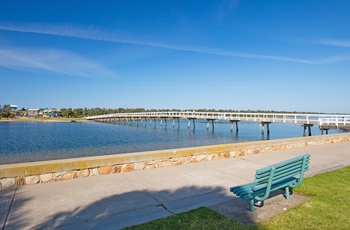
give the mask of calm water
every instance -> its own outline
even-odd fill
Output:
[[[159,128],[159,120],[156,128],[148,126],[146,127],[138,127],[121,124],[85,123],[0,123],[0,164],[37,161],[80,157],[155,150],[209,145],[253,141],[267,139],[266,135],[262,137],[259,124],[252,122],[240,122],[238,136],[235,131],[231,133],[229,123],[215,123],[215,130],[213,133],[210,126],[209,132],[206,129],[206,122],[197,120],[196,123],[196,130],[191,129],[187,130],[187,121],[182,121],[180,129],[172,128],[172,122],[168,122],[168,127]],[[300,125],[292,124],[274,123],[270,125],[270,134],[269,139],[276,139],[292,137],[301,137],[303,134],[303,129]],[[320,131],[316,125],[312,130],[312,135],[320,135]],[[330,133],[338,133],[338,130],[330,130]]]

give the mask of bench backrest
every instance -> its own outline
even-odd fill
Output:
[[[309,169],[310,154],[305,154],[298,157],[287,160],[280,163],[263,168],[256,171],[255,180],[259,185],[254,186],[253,190],[256,191],[265,188],[270,189],[272,184],[278,183],[282,181],[286,180],[292,177],[299,176],[297,183],[292,187],[296,187],[301,184],[304,177],[304,172]]]

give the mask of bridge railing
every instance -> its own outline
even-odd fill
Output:
[[[319,114],[293,114],[271,113],[238,113],[210,112],[182,111],[160,111],[156,112],[128,113],[105,114],[107,115],[92,116],[85,118],[89,120],[112,118],[142,119],[152,119],[156,118],[161,119],[167,118],[192,119],[215,120],[224,120],[231,121],[229,120],[244,121],[269,122],[292,123],[315,124],[337,124],[350,125],[350,115]]]

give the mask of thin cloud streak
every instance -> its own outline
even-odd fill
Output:
[[[64,51],[55,49],[31,49],[9,48],[4,49],[0,47],[0,66],[11,69],[20,70],[32,70],[43,71],[41,70],[67,75],[85,77],[111,77],[117,75],[110,70],[92,61],[69,52]]]
[[[342,47],[346,47],[350,48],[350,41],[338,40],[318,40],[320,41],[316,41],[316,43],[326,45],[333,46]]]
[[[148,42],[130,39],[131,35],[129,34],[124,34],[113,32],[102,31],[94,27],[89,27],[85,28],[68,25],[59,25],[33,24],[23,24],[21,25],[12,23],[8,23],[0,22],[0,30],[42,34],[59,36],[80,38],[85,39],[109,42],[140,45],[183,51],[201,53],[207,54],[224,56],[256,59],[260,59],[282,61],[292,62],[296,63],[313,64],[324,64],[324,62],[317,61],[313,61],[302,59],[290,57],[278,56],[264,55],[240,52],[233,52],[211,49],[199,48],[165,44],[153,42]]]

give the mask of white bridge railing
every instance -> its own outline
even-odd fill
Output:
[[[191,119],[214,120],[241,121],[269,122],[289,123],[310,124],[317,124],[321,126],[336,126],[337,128],[340,126],[350,126],[350,115],[328,114],[293,114],[271,113],[234,113],[212,112],[181,111],[161,111],[157,112],[128,113],[119,113],[102,115],[85,117],[88,120],[99,120],[116,118],[117,119],[131,119],[135,120],[140,119],[164,119],[168,118],[177,119]]]

